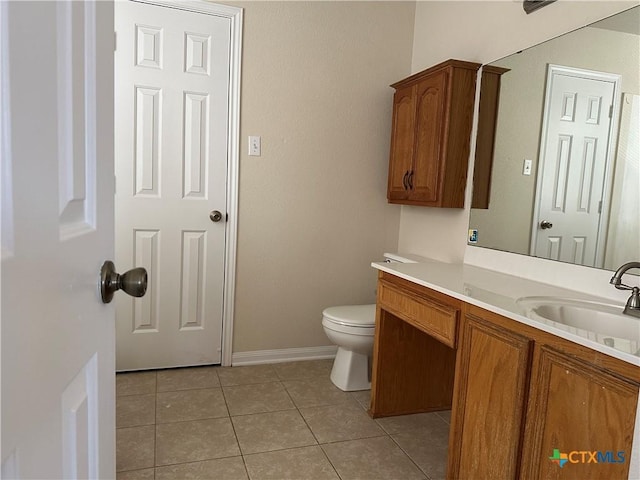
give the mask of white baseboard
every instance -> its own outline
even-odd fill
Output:
[[[330,359],[335,357],[337,349],[336,345],[328,346],[269,350],[242,352],[234,352],[232,356],[232,365],[235,366],[265,364],[280,363],[294,361],[309,360]]]

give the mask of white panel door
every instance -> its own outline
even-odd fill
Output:
[[[605,183],[611,128],[611,113],[614,101],[615,81],[593,73],[589,74],[551,66],[548,81],[540,160],[538,172],[538,214],[533,224],[535,256],[589,266],[596,266],[599,227],[602,221],[602,203],[604,199]]]
[[[101,264],[113,255],[113,3],[105,1],[59,2],[0,2],[2,46],[0,75],[2,86],[2,273],[2,343],[1,347],[2,383],[2,479],[115,478],[115,308],[101,302],[97,286]]]
[[[127,370],[221,363],[225,236],[230,39],[230,19],[134,2],[116,2],[117,49],[116,54],[116,263],[120,269],[144,266],[149,274],[149,289],[143,299],[117,298],[117,370]],[[222,219],[215,223],[209,218],[212,210],[221,211]]]

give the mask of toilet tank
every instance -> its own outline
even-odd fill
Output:
[[[418,255],[403,253],[384,253],[384,263],[422,263],[427,261],[427,259]]]

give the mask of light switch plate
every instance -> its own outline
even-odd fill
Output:
[[[528,159],[525,159],[523,165],[523,175],[531,175],[532,167],[532,160]]]
[[[249,136],[249,142],[248,155],[251,156],[261,156],[261,137],[259,136]]]

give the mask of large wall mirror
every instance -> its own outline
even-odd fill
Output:
[[[476,246],[614,270],[623,263],[640,259],[640,5],[623,12],[492,63],[486,70],[496,72],[499,78],[494,108],[498,112],[491,127],[492,157],[485,204],[471,209],[469,229],[477,230]]]

